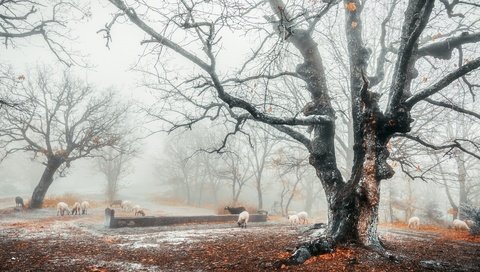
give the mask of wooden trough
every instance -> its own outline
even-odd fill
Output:
[[[238,215],[215,215],[193,216],[162,216],[156,217],[152,216],[134,217],[115,217],[115,210],[106,207],[105,212],[105,220],[104,225],[109,228],[132,227],[141,227],[164,226],[177,224],[196,223],[235,223],[238,219]],[[267,222],[267,215],[263,214],[250,214],[249,222]]]

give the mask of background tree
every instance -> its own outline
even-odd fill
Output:
[[[57,172],[61,172],[70,166],[72,162],[78,159],[95,156],[97,151],[108,146],[115,146],[121,138],[122,132],[120,128],[128,111],[128,107],[120,105],[112,92],[97,94],[94,87],[85,82],[74,78],[66,71],[58,78],[53,76],[52,68],[39,68],[34,75],[26,77],[24,82],[9,91],[8,96],[14,101],[18,101],[22,109],[10,108],[4,108],[2,114],[4,118],[0,131],[0,135],[4,140],[7,150],[7,154],[18,151],[32,152],[34,158],[40,159],[46,167],[36,187],[33,192],[30,204],[30,208],[41,208],[45,195]]]
[[[254,175],[255,186],[257,193],[257,209],[263,209],[263,189],[264,185],[263,178],[275,146],[278,140],[265,130],[269,127],[264,127],[262,128],[253,128],[253,132],[251,134],[250,140],[252,144],[251,149],[250,148],[251,154],[247,155],[247,159],[252,167],[252,171]],[[247,142],[244,146],[248,146]]]
[[[101,156],[97,160],[97,164],[100,171],[104,174],[107,181],[105,193],[106,191],[107,200],[110,202],[114,200],[118,191],[121,187],[121,182],[132,170],[132,160],[135,156],[136,152],[131,146],[131,143],[125,143],[117,144],[118,148],[110,147],[105,148]]]
[[[160,55],[176,54],[192,64],[195,68],[181,75],[164,63],[162,72],[153,64],[148,75],[153,75],[152,82],[166,86],[158,91],[163,97],[175,101],[167,108],[162,108],[175,123],[193,124],[198,120],[224,117],[235,121],[234,131],[240,130],[245,122],[255,121],[268,124],[299,142],[309,153],[309,162],[314,167],[326,194],[329,208],[329,222],[325,237],[318,237],[298,248],[288,262],[301,263],[312,255],[328,251],[337,243],[358,243],[382,254],[386,253],[379,240],[377,229],[381,181],[393,177],[394,171],[388,163],[389,154],[388,145],[392,137],[403,137],[437,149],[457,149],[479,159],[478,142],[464,140],[435,145],[444,141],[430,143],[410,133],[414,124],[415,108],[428,102],[440,107],[446,104],[436,100],[451,83],[463,78],[471,84],[478,75],[480,60],[477,54],[480,38],[478,5],[466,1],[449,3],[445,0],[436,5],[434,0],[384,1],[364,1],[358,0],[301,2],[274,0],[253,2],[235,1],[164,2],[150,5],[140,1],[109,0],[120,11],[113,17],[124,16],[148,36],[142,43],[149,47],[153,59],[164,60]],[[348,75],[349,81],[342,85],[351,103],[350,117],[353,130],[353,162],[350,176],[344,178],[337,163],[336,144],[336,112],[337,86],[327,70],[338,69]],[[246,37],[245,46],[254,46],[242,64],[230,70],[224,64],[232,55],[223,47],[222,38],[231,30],[239,37]],[[282,76],[294,79],[297,92],[306,92],[310,98],[301,111],[294,108],[282,91]],[[334,39],[342,30],[346,39],[348,66],[336,65],[330,49],[324,46],[327,39]],[[416,68],[425,67],[434,60],[428,81],[422,81]],[[449,109],[473,116],[477,116],[473,109],[447,104]],[[452,56],[462,52],[462,62],[454,68]],[[428,31],[442,25],[442,35]],[[458,95],[469,92],[469,89],[457,89],[454,93]],[[336,29],[335,36],[326,34],[331,26]],[[403,21],[401,28],[393,27],[399,21]],[[388,61],[392,63],[391,69],[386,71]],[[344,21],[343,27],[338,24],[339,18]],[[185,109],[178,115],[178,108]],[[343,9],[343,14],[334,10]],[[365,29],[364,20],[369,27]]]

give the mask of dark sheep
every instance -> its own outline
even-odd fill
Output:
[[[24,203],[22,198],[19,196],[18,195],[15,199],[15,202],[17,207],[20,206],[23,208],[24,207]]]
[[[122,202],[124,201],[121,200],[113,200],[110,205],[110,207],[118,206],[120,207],[122,206]]]
[[[225,210],[228,210],[230,214],[239,214],[244,211],[245,211],[247,210],[243,207],[232,207],[227,206],[223,209]]]

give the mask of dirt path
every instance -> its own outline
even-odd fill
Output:
[[[476,271],[480,265],[480,241],[459,237],[453,240],[447,238],[441,233],[394,228],[385,228],[380,231],[386,246],[391,252],[402,259],[399,263],[391,262],[371,252],[361,248],[339,248],[335,253],[314,257],[301,266],[275,268],[275,262],[289,256],[290,252],[304,235],[301,230],[306,227],[293,227],[276,222],[253,223],[246,229],[235,228],[235,224],[210,224],[139,228],[105,229],[102,224],[103,216],[102,209],[97,209],[87,216],[71,216],[59,217],[52,215],[52,211],[40,211],[32,213],[0,214],[0,271],[250,271],[270,271],[274,270],[309,271]]]

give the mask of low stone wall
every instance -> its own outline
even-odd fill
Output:
[[[194,216],[166,216],[156,217],[152,216],[132,217],[115,217],[115,210],[106,207],[105,212],[105,220],[104,225],[109,228],[132,227],[141,227],[162,226],[178,224],[195,223],[235,223],[238,219],[238,215],[216,215]],[[267,222],[267,215],[263,214],[250,214],[249,218],[249,222]]]

